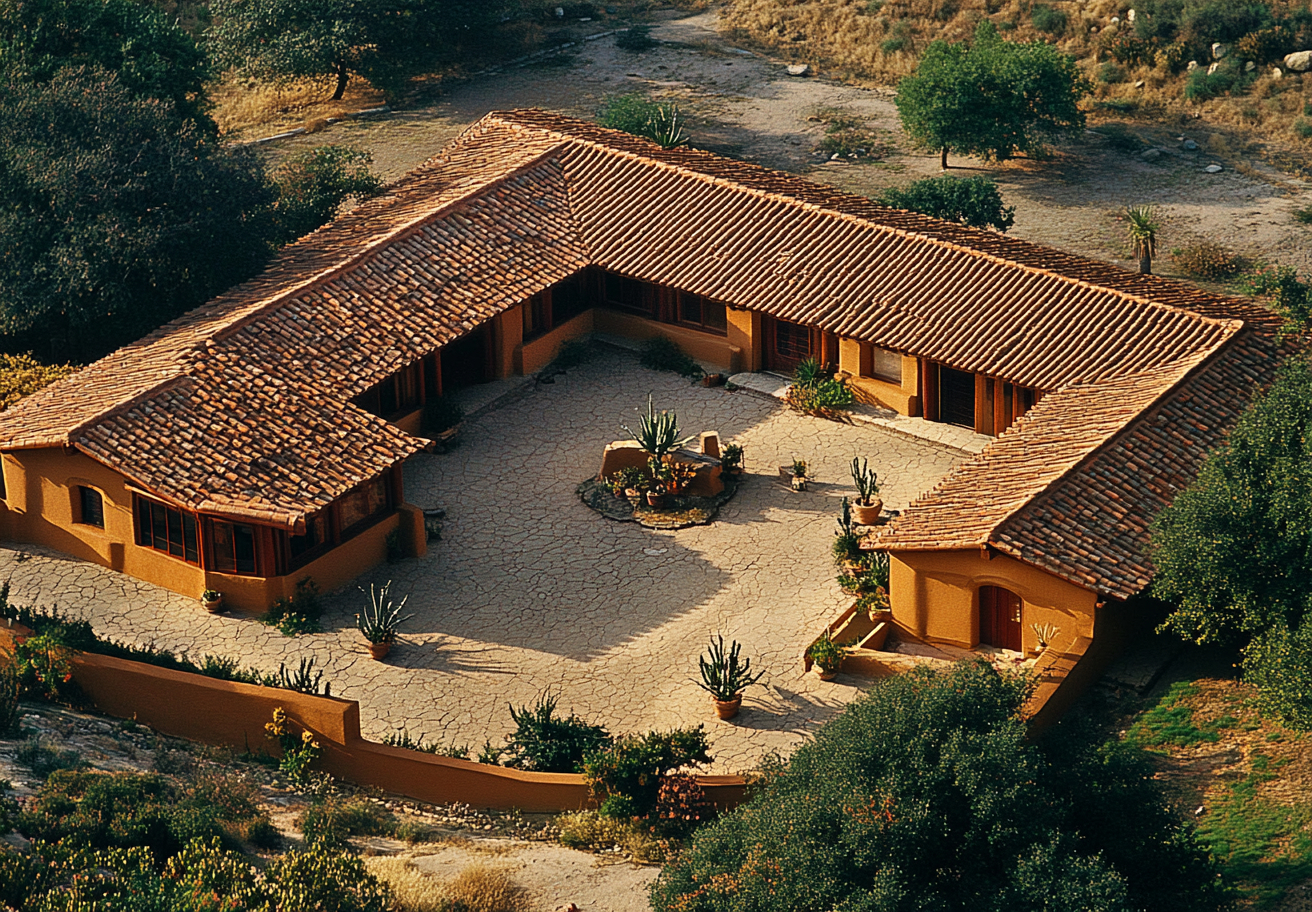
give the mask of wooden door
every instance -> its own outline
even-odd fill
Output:
[[[979,639],[982,644],[1018,651],[1022,651],[1022,601],[1018,595],[1001,587],[986,586],[979,588]]]
[[[938,421],[975,429],[975,374],[942,366],[939,370],[939,400]]]
[[[492,334],[490,324],[484,324],[469,334],[446,345],[440,351],[440,388],[447,392],[493,379]]]
[[[794,371],[799,363],[815,354],[812,342],[812,334],[810,328],[804,325],[771,318],[769,322],[765,369],[790,374]]]

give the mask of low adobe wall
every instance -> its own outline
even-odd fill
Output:
[[[132,719],[164,734],[248,751],[274,753],[277,746],[266,738],[264,726],[280,706],[294,723],[314,733],[324,749],[318,766],[338,778],[431,803],[464,803],[477,807],[549,812],[588,807],[592,799],[581,775],[526,772],[387,746],[361,738],[358,702],[211,678],[95,654],[79,654],[74,661],[74,678],[101,712]],[[699,776],[707,798],[724,811],[742,801],[746,782],[739,776]]]

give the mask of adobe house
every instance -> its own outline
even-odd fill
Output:
[[[570,339],[593,333],[670,337],[695,357],[730,370],[789,370],[810,355],[838,364],[862,400],[1000,437],[908,512],[878,542],[895,553],[892,599],[897,622],[910,634],[964,645],[1025,639],[1028,624],[1052,617],[1068,632],[1092,635],[1104,606],[1140,589],[1152,572],[1142,551],[1147,520],[1195,472],[1205,450],[1223,436],[1246,398],[1271,375],[1272,319],[1262,308],[998,235],[895,210],[802,179],[690,149],[664,150],[638,138],[539,110],[490,114],[386,192],[283,251],[265,273],[0,414],[0,537],[57,549],[190,595],[217,588],[238,608],[260,612],[307,574],[327,590],[384,559],[389,535],[410,555],[425,549],[422,516],[405,498],[399,465],[428,444],[420,434],[425,403],[463,384],[536,372]]]

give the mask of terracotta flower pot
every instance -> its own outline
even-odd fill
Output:
[[[799,476],[793,475],[790,482],[793,491],[802,492],[807,490],[808,480],[806,476]]]
[[[824,681],[830,681],[837,677],[839,672],[838,669],[826,670],[817,665],[815,667],[819,678]]]
[[[385,642],[371,643],[368,646],[371,657],[376,660],[381,660],[387,657],[390,651],[391,645],[390,640]]]
[[[639,491],[635,489],[625,489],[624,496],[633,507],[639,507],[643,502],[643,494]]]
[[[670,506],[671,495],[664,493],[651,492],[649,491],[646,496],[648,506],[653,509],[660,510],[666,509]]]
[[[851,504],[852,517],[856,524],[869,526],[877,524],[882,513],[883,504],[881,499],[875,498],[870,505],[863,505],[859,501]]]
[[[741,693],[738,696],[731,700],[724,701],[713,698],[713,701],[717,716],[721,720],[729,720],[735,717],[739,712],[741,706],[742,698]]]

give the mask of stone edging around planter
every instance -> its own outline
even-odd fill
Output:
[[[604,483],[595,478],[586,480],[575,491],[586,506],[609,519],[621,522],[635,522],[647,528],[673,530],[712,523],[722,505],[730,500],[736,492],[739,482],[736,477],[726,474],[722,476],[724,491],[712,497],[679,496],[675,498],[677,510],[657,511],[646,508],[635,508],[625,499],[615,497]]]

